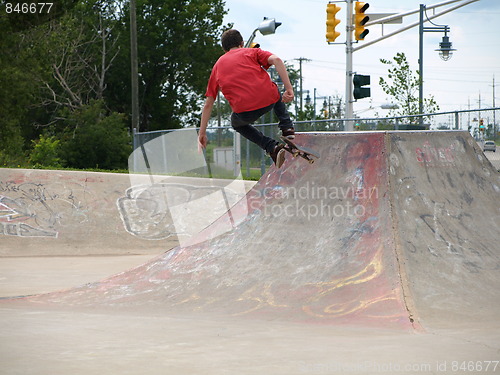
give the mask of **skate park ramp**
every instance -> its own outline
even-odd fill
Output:
[[[52,257],[146,255],[156,256],[176,246],[192,233],[182,228],[188,226],[194,234],[227,212],[227,206],[239,200],[252,185],[236,179],[231,185],[240,191],[224,186],[229,183],[223,180],[134,173],[127,174],[74,171],[11,169],[0,169],[0,257],[19,257],[48,256]],[[201,219],[191,211],[199,207],[190,208],[186,202],[194,200],[209,210]],[[221,190],[225,193],[226,202],[219,197]],[[218,197],[223,202],[219,205]]]
[[[21,299],[2,301],[2,305],[34,304],[38,307],[49,306],[108,308],[188,316],[211,316],[339,326],[372,327],[411,332],[450,327],[494,326],[500,306],[500,176],[467,132],[419,132],[306,133],[297,135],[296,142],[319,152],[321,157],[314,165],[288,155],[282,169],[271,168],[245,197],[226,214],[191,241],[164,254],[141,266],[106,279],[74,289]],[[219,227],[234,223],[234,229],[225,233]]]
[[[121,216],[117,201],[129,201],[127,193],[130,187],[130,179],[128,174],[116,174],[78,171],[29,170],[23,169],[0,169],[0,256],[11,257],[42,256],[68,256],[149,254],[156,255],[166,250],[173,234],[167,232],[163,237],[149,235],[142,229],[127,224],[133,221],[133,216],[123,209]],[[144,227],[151,225],[152,220],[142,216]],[[137,216],[141,214],[139,210],[135,210]],[[130,235],[135,231],[136,235]]]

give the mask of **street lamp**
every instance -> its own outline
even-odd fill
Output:
[[[263,20],[259,25],[253,32],[251,36],[245,44],[244,48],[249,48],[251,45],[256,36],[257,31],[260,31],[262,35],[270,35],[275,33],[276,28],[277,28],[283,23],[279,22],[276,22],[274,18],[270,19],[266,17],[265,16]]]
[[[439,44],[440,48],[434,51],[438,51],[440,56],[443,61],[447,61],[451,58],[453,53],[452,51],[456,51],[457,50],[452,48],[452,44],[449,40],[449,37],[447,36],[447,32],[449,29],[447,26],[444,32],[445,32],[445,34],[442,39],[442,42]]]
[[[447,34],[450,30],[449,26],[443,26],[435,25],[427,16],[425,12],[426,10],[426,5],[420,3],[419,38],[419,73],[420,77],[419,82],[419,112],[420,116],[419,121],[420,125],[423,126],[423,89],[423,36],[424,32],[444,32],[445,34],[442,39],[442,42],[439,44],[440,48],[436,50],[444,61],[448,61],[451,57],[452,53],[456,49],[451,49],[452,45]],[[424,27],[424,13],[426,16],[428,21],[432,23],[435,27]]]

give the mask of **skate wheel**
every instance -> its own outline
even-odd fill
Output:
[[[307,160],[309,161],[309,164],[313,164],[315,162],[314,159]]]

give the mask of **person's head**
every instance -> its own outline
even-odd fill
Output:
[[[229,51],[232,48],[241,46],[243,42],[243,39],[239,31],[234,29],[229,29],[231,30],[227,30],[222,34],[221,39],[222,48],[223,48],[225,52]]]

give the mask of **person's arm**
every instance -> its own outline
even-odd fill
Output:
[[[208,96],[205,101],[205,103],[202,112],[200,125],[199,136],[199,141],[200,145],[204,148],[206,148],[207,143],[208,139],[207,138],[206,131],[211,114],[215,99],[214,97]]]
[[[283,61],[277,56],[273,54],[269,57],[268,62],[270,65],[274,65],[284,85],[285,91],[282,96],[282,101],[286,103],[291,102],[294,97],[294,93],[292,85],[290,81],[286,67]]]

